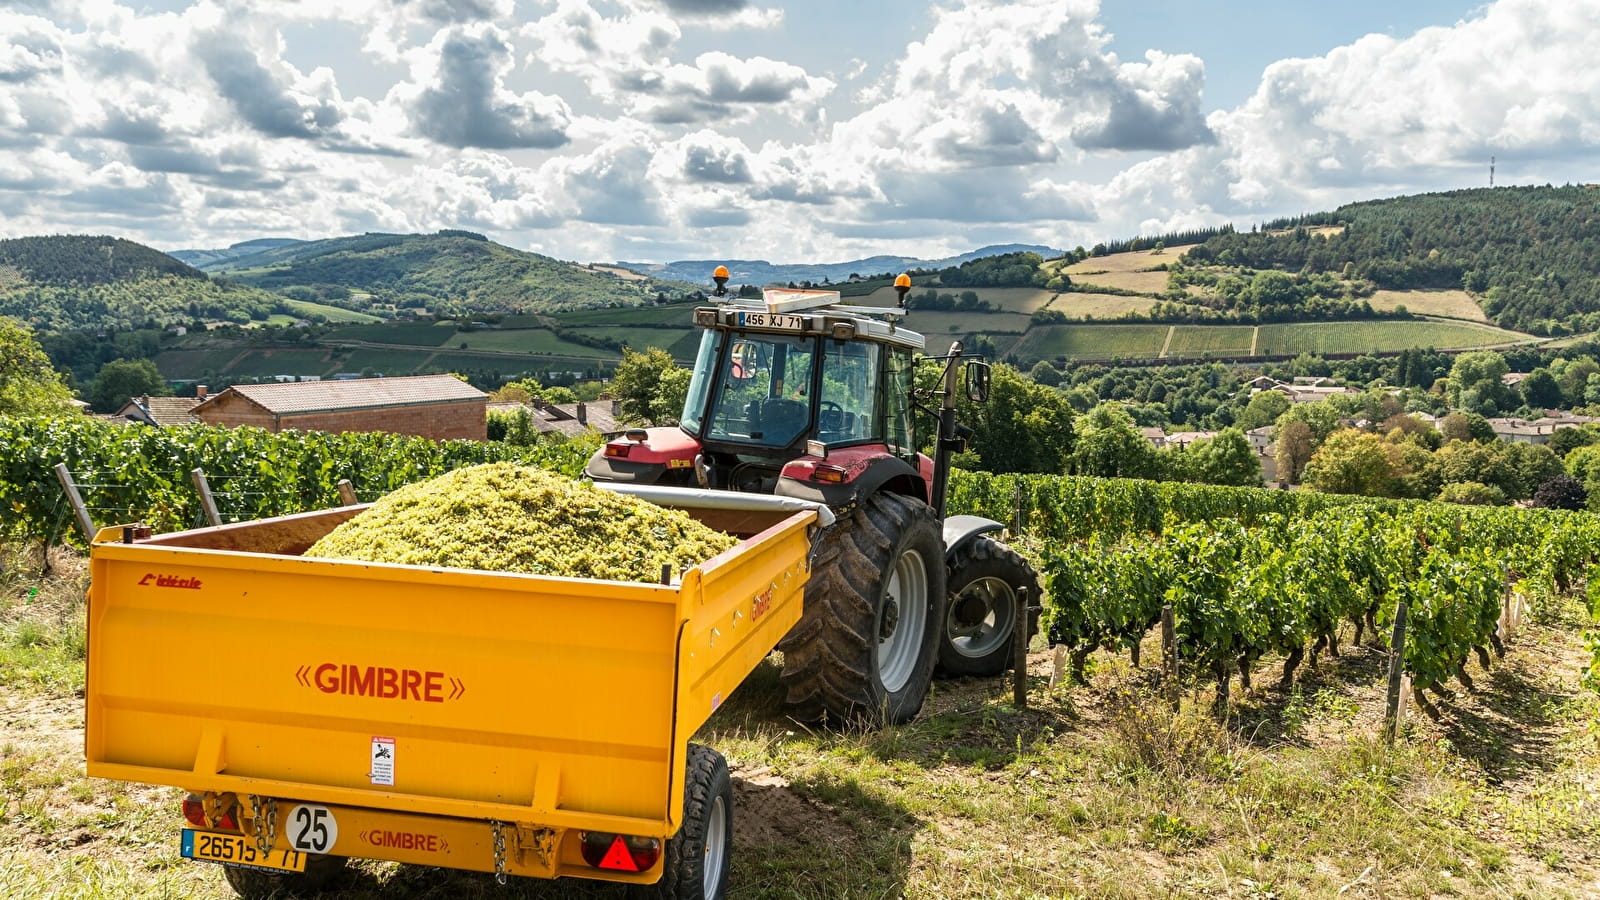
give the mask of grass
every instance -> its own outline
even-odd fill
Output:
[[[1285,898],[1592,897],[1600,858],[1600,700],[1575,686],[1583,647],[1569,614],[1526,628],[1493,671],[1473,673],[1479,690],[1441,702],[1442,720],[1415,719],[1392,750],[1376,738],[1382,706],[1383,654],[1354,646],[1282,686],[1264,662],[1254,692],[1241,695],[1223,723],[1204,713],[1210,691],[1189,695],[1177,714],[1152,695],[1152,673],[1119,656],[1096,654],[1087,685],[1048,687],[1049,653],[1032,654],[1030,709],[1011,707],[1009,684],[1000,679],[938,681],[922,715],[910,725],[872,733],[811,731],[781,716],[779,663],[764,662],[696,737],[725,753],[736,776],[732,896],[754,900],[902,898],[1227,897]],[[40,579],[38,552],[5,549],[3,622],[39,621],[29,646],[53,645],[76,666],[33,667],[40,677],[0,683],[0,896],[22,900],[229,897],[218,868],[177,858],[178,791],[85,778],[82,769],[81,651],[73,651],[84,580],[83,560],[56,551],[54,576]],[[574,900],[624,896],[610,887],[583,882],[494,884],[492,876],[369,862],[351,866],[332,896],[353,900],[401,897]]]

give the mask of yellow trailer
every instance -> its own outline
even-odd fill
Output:
[[[541,878],[578,877],[658,886],[662,896],[720,897],[726,889],[733,803],[726,764],[713,750],[688,743],[692,735],[800,618],[813,529],[832,520],[826,509],[799,501],[652,488],[657,501],[683,506],[707,524],[746,537],[733,549],[657,585],[305,558],[308,546],[365,507],[358,506],[154,536],[133,528],[103,528],[92,545],[86,751],[88,775],[185,788],[183,856],[226,863],[230,882],[244,895],[308,886],[351,856]]]

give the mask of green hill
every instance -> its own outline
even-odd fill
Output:
[[[217,280],[163,253],[131,241],[114,237],[69,235],[0,240],[0,314],[23,320],[42,332],[88,329],[129,329],[153,322],[159,325],[198,320],[227,320],[244,323],[285,311],[282,298],[259,289]]]
[[[1465,289],[1479,301],[1490,318],[1502,327],[1543,335],[1600,330],[1600,189],[1582,186],[1464,190],[1353,203],[1328,212],[1271,223],[1251,233],[1224,231],[1189,250],[1185,258],[1192,265],[1244,266],[1257,269],[1282,269],[1313,275],[1325,272],[1367,281],[1381,289]]]
[[[569,309],[641,305],[663,295],[679,297],[692,288],[678,283],[628,277],[502,246],[470,232],[446,231],[431,235],[368,234],[278,247],[214,264],[211,268],[245,284],[282,292],[297,299],[318,301],[358,310],[372,306],[421,307],[436,315],[450,316],[556,312]]]

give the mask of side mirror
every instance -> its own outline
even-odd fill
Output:
[[[966,395],[970,401],[980,403],[986,401],[989,393],[990,375],[990,367],[988,363],[974,360],[966,362],[964,369]]]
[[[741,385],[753,379],[759,368],[758,347],[751,343],[744,341],[737,341],[730,349],[730,379],[735,383]]]

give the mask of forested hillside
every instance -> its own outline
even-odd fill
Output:
[[[258,289],[212,280],[209,276],[152,248],[122,239],[104,236],[52,236],[0,240],[0,315],[12,316],[44,332],[84,329],[127,329],[153,322],[158,325],[217,320],[246,322],[283,311],[283,299]]]
[[[1191,249],[1185,257],[1191,264],[1279,268],[1308,273],[1334,273],[1371,282],[1380,289],[1463,288],[1475,295],[1488,315],[1502,327],[1541,334],[1560,334],[1600,329],[1600,189],[1578,186],[1466,190],[1363,202],[1269,226],[1249,233],[1224,231]]]
[[[686,285],[618,275],[495,244],[481,235],[458,231],[445,231],[430,235],[372,234],[292,245],[234,259],[225,263],[229,276],[247,284],[356,309],[375,303],[424,308],[439,315],[550,312],[566,309],[642,304],[663,295],[676,298],[685,293]]]

